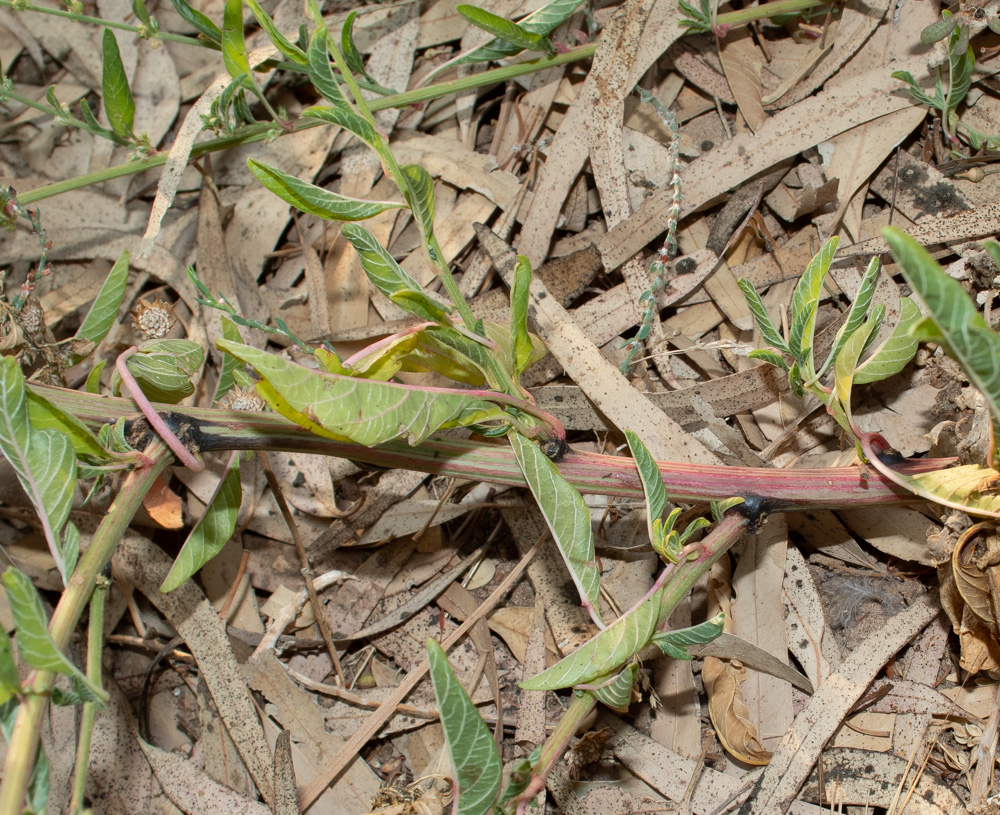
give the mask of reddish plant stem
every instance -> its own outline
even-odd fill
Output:
[[[372,448],[322,438],[273,413],[249,413],[217,409],[156,405],[155,409],[191,423],[201,451],[242,450],[301,451],[329,455],[387,468],[401,468],[516,487],[527,486],[508,444],[449,438],[432,438],[413,448],[402,442],[392,442]],[[767,511],[906,505],[922,501],[880,473],[869,471],[865,476],[859,467],[785,470],[658,462],[671,500],[697,503],[738,496],[760,499]],[[561,474],[581,492],[640,500],[644,497],[633,459],[572,451],[558,462]],[[129,400],[104,397],[31,384],[32,391],[94,426],[135,414],[135,405]],[[905,462],[894,469],[906,476],[948,467],[955,459],[932,459]]]

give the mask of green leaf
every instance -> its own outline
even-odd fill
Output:
[[[48,630],[48,622],[39,596],[27,575],[13,567],[9,567],[0,578],[6,591],[15,627],[17,647],[20,658],[35,669],[56,672],[69,677],[73,682],[75,691],[89,701],[106,701],[110,697],[103,689],[93,684],[56,646]]]
[[[36,391],[26,391],[28,414],[31,426],[37,430],[56,430],[66,435],[74,448],[76,455],[88,455],[100,460],[107,459],[108,455],[95,433],[82,420],[54,405]]]
[[[529,292],[532,275],[530,261],[524,256],[518,254],[514,271],[510,297],[510,312],[509,331],[513,341],[513,374],[517,380],[534,359],[534,344],[528,329],[527,317],[528,313]]]
[[[424,389],[391,383],[320,373],[252,347],[220,339],[217,345],[253,367],[264,381],[257,383],[258,392],[275,411],[317,434],[330,438],[371,446],[403,437],[412,445],[418,444],[439,428],[467,426],[493,421],[505,422],[509,419],[500,408],[474,392],[437,388]]]
[[[687,651],[685,646],[708,643],[715,639],[722,633],[725,619],[723,612],[719,612],[715,617],[703,623],[687,628],[655,635],[652,640],[663,652],[674,659],[685,660],[690,660],[691,656]]]
[[[70,439],[58,430],[33,428],[29,417],[24,377],[17,361],[8,355],[0,361],[0,450],[12,466],[38,514],[47,544],[65,583],[69,582],[70,574],[62,547],[62,532],[68,518],[76,485],[76,458]]]
[[[213,402],[220,402],[236,383],[237,373],[240,367],[238,360],[230,354],[223,352],[223,362],[215,395]],[[220,317],[223,338],[235,342],[242,342],[243,338],[234,322],[226,317]]]
[[[348,108],[335,105],[333,107],[319,106],[310,107],[303,110],[301,116],[305,118],[312,118],[336,125],[352,133],[374,150],[378,151],[383,147],[380,136],[371,124],[365,119]]]
[[[264,11],[256,0],[245,0],[261,27],[267,34],[271,41],[286,58],[299,65],[306,66],[308,61],[306,55],[300,48],[289,41],[277,28],[272,18]]]
[[[234,80],[238,80],[241,86],[249,90],[254,89],[251,79],[252,74],[247,54],[243,26],[243,8],[241,0],[225,0],[221,43],[224,67],[229,74]]]
[[[855,384],[864,384],[881,380],[899,373],[912,359],[916,353],[919,342],[912,334],[912,330],[920,320],[922,316],[918,307],[909,297],[902,297],[900,316],[891,336],[865,361],[857,368],[854,378]]]
[[[374,81],[366,70],[363,58],[355,43],[353,35],[353,26],[357,16],[357,11],[350,11],[341,29],[341,50],[347,64],[351,71],[364,77],[370,81]]]
[[[618,669],[650,642],[660,620],[660,594],[659,579],[653,589],[633,607],[568,656],[535,677],[521,682],[520,687],[529,690],[554,690],[591,682]]]
[[[415,280],[409,276],[382,245],[365,228],[352,224],[346,224],[340,233],[349,240],[359,255],[363,269],[371,282],[386,296],[408,311],[426,320],[439,323],[447,323],[447,315],[452,309],[425,292]]]
[[[184,21],[195,29],[210,42],[220,46],[222,39],[222,32],[216,24],[203,14],[191,7],[187,0],[171,0],[173,6]]]
[[[566,563],[584,606],[599,624],[600,574],[597,565],[590,514],[581,494],[562,476],[558,469],[533,442],[515,432],[507,435],[524,476]],[[614,665],[592,674],[590,678],[609,672],[618,666]]]
[[[777,367],[786,372],[790,370],[788,363],[781,356],[774,352],[766,349],[757,349],[748,353],[748,357],[754,359],[760,359],[768,363]]]
[[[772,322],[760,297],[752,283],[745,279],[741,278],[736,282],[743,293],[763,339],[769,345],[785,353],[789,352],[788,346]]]
[[[105,29],[103,35],[102,62],[102,92],[104,109],[109,123],[114,134],[121,139],[130,141],[133,137],[133,130],[135,106],[115,35],[111,29]]]
[[[499,754],[491,733],[449,665],[445,652],[435,640],[428,638],[426,643],[429,668],[449,752],[455,772],[456,800],[451,811],[457,815],[485,815],[491,812],[501,784],[502,766]]]
[[[519,50],[529,50],[553,53],[554,48],[548,38],[542,35],[535,34],[508,20],[485,10],[471,5],[460,4],[456,6],[456,11],[474,25]]]
[[[811,367],[806,365],[811,356],[815,327],[815,322],[822,285],[833,259],[840,239],[835,236],[830,238],[812,260],[800,279],[793,294],[792,303],[792,322],[789,334],[788,349],[804,371],[808,371]]]
[[[843,416],[847,423],[840,422],[848,433],[854,433],[851,404],[851,396],[855,369],[862,353],[872,335],[877,331],[881,321],[873,316],[867,320],[846,342],[834,363],[833,395],[839,403],[843,412],[837,415]]]
[[[523,31],[546,36],[572,15],[584,0],[552,0],[551,2],[520,20],[517,24]],[[521,48],[506,42],[499,38],[495,38],[488,43],[474,50],[468,54],[450,63],[452,65],[498,60],[515,55],[520,52]]]
[[[923,302],[947,352],[956,359],[975,386],[982,392],[989,406],[995,427],[1000,426],[1000,336],[990,328],[972,300],[959,283],[947,275],[925,249],[909,236],[892,226],[882,230],[895,260],[900,264],[903,276]]]
[[[89,341],[97,345],[104,339],[116,320],[124,297],[128,280],[129,264],[129,254],[127,250],[121,254],[109,273],[75,336],[77,340]]]
[[[238,453],[233,453],[226,473],[217,486],[215,493],[202,516],[188,537],[160,588],[161,593],[173,591],[195,574],[210,560],[218,554],[233,535],[242,498]]]
[[[205,350],[199,345],[189,340],[177,339],[148,340],[139,347],[139,352],[126,361],[128,368],[147,397],[154,401],[175,404],[195,392],[191,379],[200,369],[204,362]],[[120,376],[116,370],[112,379],[112,389],[117,395],[122,384]]]
[[[950,35],[958,24],[959,18],[949,15],[937,20],[923,29],[919,38],[923,44],[928,45],[939,41]]]
[[[434,205],[433,180],[429,173],[420,165],[406,165],[401,168],[407,188],[403,191],[406,199],[420,228],[423,239],[427,241],[433,236],[434,226]]]
[[[924,104],[933,109],[942,110],[945,104],[943,96],[940,90],[940,82],[938,89],[938,98],[933,98],[929,96],[924,92],[910,72],[906,71],[896,71],[891,74],[892,78],[900,80],[904,82],[909,86],[911,97],[920,104]]]
[[[656,521],[662,519],[668,503],[668,499],[661,474],[657,464],[642,441],[633,431],[626,429],[625,434],[631,453],[637,467],[647,505],[647,525],[650,542],[655,542],[658,536],[654,533],[654,525]]]
[[[6,704],[9,700],[18,696],[21,691],[20,680],[12,648],[11,640],[4,626],[0,624],[0,706]]]
[[[388,210],[405,208],[402,202],[383,201],[374,201],[345,197],[299,179],[276,168],[267,165],[252,158],[247,158],[248,167],[262,185],[283,200],[300,210],[327,220],[350,221],[366,220]]]
[[[612,679],[598,685],[590,691],[598,700],[613,710],[620,713],[626,713],[632,699],[632,689],[637,679],[639,667],[637,663],[633,662],[627,666]]]
[[[108,360],[102,358],[94,367],[90,372],[87,377],[84,387],[85,392],[93,394],[100,394],[100,386],[101,376]]]
[[[871,303],[877,281],[880,265],[878,256],[874,256],[870,261],[854,301],[848,314],[848,318],[838,332],[833,345],[824,364],[816,374],[817,379],[823,376],[829,366],[837,357],[846,342],[861,325],[864,321]]]
[[[341,108],[348,108],[348,103],[336,79],[330,60],[328,48],[328,33],[324,25],[318,28],[312,35],[307,53],[309,78],[317,91],[334,106]]]

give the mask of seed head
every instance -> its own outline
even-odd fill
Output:
[[[141,299],[132,315],[132,326],[137,331],[147,340],[164,338],[170,330],[175,321],[172,311],[173,307],[162,300],[158,293],[156,299],[151,303]]]
[[[19,315],[20,322],[23,329],[30,337],[43,330],[45,326],[43,309],[37,299],[31,294],[22,306]]]
[[[264,410],[265,404],[259,395],[251,388],[243,389],[238,386],[234,386],[229,392],[226,397],[228,408],[232,410],[250,412],[259,412]]]

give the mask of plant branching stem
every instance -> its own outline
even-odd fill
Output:
[[[155,481],[172,460],[171,452],[162,442],[156,441],[144,451],[149,465],[130,472],[124,479],[119,492],[95,533],[90,547],[82,554],[50,621],[49,631],[57,649],[64,652],[96,586],[99,575],[109,561],[116,546],[125,535],[135,513]],[[0,789],[0,815],[17,815],[21,810],[38,744],[43,720],[56,674],[50,671],[37,671],[24,683],[28,692],[21,702],[9,744]]]
[[[158,413],[181,417],[193,425],[202,452],[233,450],[305,451],[343,458],[387,468],[401,468],[516,487],[527,486],[523,475],[508,445],[436,436],[415,447],[396,441],[373,448],[322,438],[273,413],[251,413],[210,408],[191,408],[153,403]],[[704,502],[737,496],[754,496],[766,502],[768,511],[866,506],[897,506],[921,502],[913,494],[879,473],[869,472],[865,478],[858,467],[784,470],[659,462],[669,496],[675,501]],[[580,491],[642,501],[641,481],[631,458],[577,452],[573,451],[558,462],[562,475]],[[95,427],[136,413],[131,400],[89,394],[30,383],[28,387],[56,406]],[[946,468],[955,462],[951,459],[930,459],[903,463],[895,469],[909,475]]]

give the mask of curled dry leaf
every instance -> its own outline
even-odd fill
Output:
[[[762,747],[755,729],[749,719],[749,713],[739,685],[747,679],[747,670],[737,661],[726,662],[709,656],[704,663],[702,674],[709,700],[709,711],[714,728],[724,748],[736,759],[752,765],[766,765],[771,757],[771,753]]]
[[[959,539],[952,554],[952,567],[957,588],[967,606],[996,637],[998,632],[997,609],[998,589],[1000,585],[1000,572],[997,567],[1000,562],[1000,536],[986,533],[995,532],[993,524],[980,523],[970,527]]]

